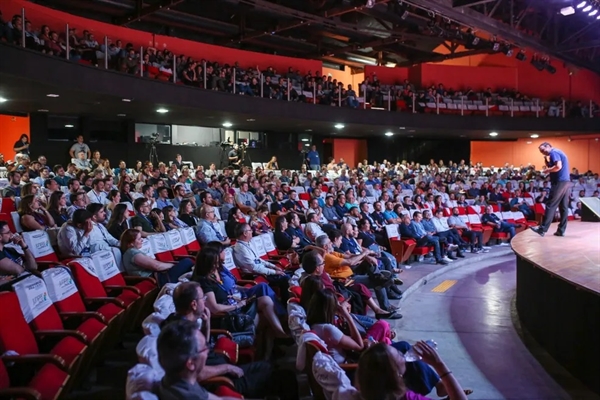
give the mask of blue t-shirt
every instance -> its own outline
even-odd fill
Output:
[[[321,164],[320,161],[319,153],[316,151],[312,151],[312,150],[307,153],[307,158],[309,161],[310,165],[319,165]]]
[[[570,181],[570,171],[567,157],[563,151],[553,148],[550,153],[549,158],[549,162],[547,162],[547,167],[553,167],[560,159],[562,166],[560,170],[556,172],[550,173],[551,183],[564,182]]]

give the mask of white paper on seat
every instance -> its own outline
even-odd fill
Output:
[[[390,224],[388,225],[384,225],[387,235],[389,239],[398,238],[399,236],[398,224]]]
[[[259,236],[261,239],[263,243],[264,250],[268,253],[276,250],[273,240],[272,235],[266,233]]]
[[[263,257],[266,253],[263,243],[263,240],[258,236],[252,238],[250,244],[253,249],[258,257]]]
[[[231,247],[229,247],[224,250],[225,254],[225,259],[223,263],[223,265],[227,270],[231,270],[235,268],[236,268],[233,258],[233,253]]]
[[[194,232],[194,228],[180,228],[182,229],[178,229],[179,233],[181,236],[182,243],[187,246],[188,244],[193,243],[196,239],[196,232]]]
[[[28,324],[50,307],[52,306],[52,301],[48,295],[48,292],[45,284],[43,280],[35,276],[30,276],[14,284],[13,287],[18,298],[22,313]]]
[[[162,253],[169,251],[168,244],[164,234],[153,234],[148,237],[148,239],[150,243],[151,249],[153,254],[157,254]]]
[[[166,240],[168,246],[170,250],[178,249],[179,248],[184,246],[181,235],[177,230],[172,230],[165,233],[164,236]]]
[[[91,256],[92,261],[93,261],[96,273],[101,282],[103,282],[121,273],[118,265],[111,250],[104,250],[93,253]]]
[[[154,259],[156,258],[152,249],[152,247],[149,240],[147,239],[142,239],[142,246],[140,250],[146,255]]]
[[[475,214],[471,214],[467,216],[470,224],[481,224],[481,221],[479,215]]]
[[[55,267],[43,271],[42,275],[47,288],[48,294],[53,303],[61,301],[78,292],[75,282],[74,282],[70,273],[66,267]]]
[[[81,257],[83,258],[78,258],[70,263],[69,264],[73,263],[77,263],[77,264],[82,266],[89,274],[95,277],[98,277],[94,263],[91,258],[85,257]]]
[[[45,231],[33,231],[31,232],[23,232],[22,235],[27,245],[35,258],[40,258],[55,253],[50,243],[49,237]]]

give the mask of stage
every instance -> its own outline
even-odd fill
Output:
[[[564,367],[596,393],[600,394],[600,342],[598,338],[600,334],[600,223],[575,221],[569,221],[565,237],[557,237],[553,235],[558,224],[554,222],[544,238],[529,229],[515,236],[511,243],[513,250],[517,256],[517,310],[522,325],[545,350]]]

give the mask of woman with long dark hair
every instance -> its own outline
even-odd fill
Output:
[[[55,191],[50,197],[47,208],[48,212],[55,222],[57,227],[61,227],[69,218],[66,205],[67,203],[66,195],[61,191]]]
[[[111,216],[108,222],[107,227],[108,232],[116,239],[119,240],[124,232],[128,229],[127,222],[127,215],[128,217],[127,206],[124,204],[117,204],[114,208]]]
[[[18,212],[21,225],[24,231],[47,230],[45,229],[56,227],[55,221],[45,208],[42,207],[38,199],[31,195],[22,197]]]
[[[235,238],[235,227],[240,223],[245,223],[246,221],[244,215],[241,210],[237,207],[232,207],[230,211],[229,210],[228,220],[226,221],[225,228],[227,236],[231,238]]]

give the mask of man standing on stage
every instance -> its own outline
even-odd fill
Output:
[[[550,197],[547,203],[544,218],[540,226],[531,230],[543,237],[545,233],[549,228],[555,214],[557,207],[559,207],[560,215],[561,219],[557,231],[553,234],[556,236],[564,236],[567,224],[568,216],[569,198],[572,186],[570,179],[569,166],[567,156],[561,150],[555,149],[548,142],[544,142],[539,147],[540,152],[545,155],[545,166],[542,172],[545,174],[550,174],[551,182]]]

